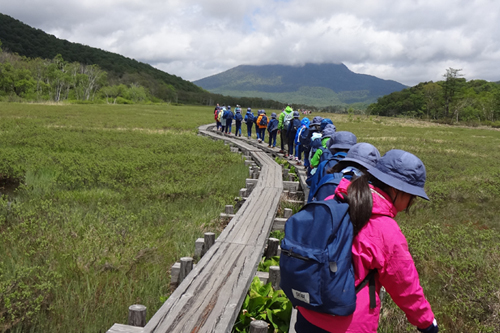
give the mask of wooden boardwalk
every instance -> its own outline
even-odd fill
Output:
[[[225,141],[250,156],[255,163],[260,166],[260,174],[255,186],[250,194],[213,245],[162,306],[143,328],[119,324],[115,324],[107,333],[130,332],[152,333],[183,332],[231,332],[233,326],[251,283],[255,275],[274,221],[283,189],[282,167],[273,160],[278,151],[267,148],[267,144],[260,144],[253,140],[225,136],[212,130],[213,124],[199,127],[199,134]]]

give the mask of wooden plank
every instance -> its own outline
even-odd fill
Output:
[[[119,324],[115,323],[107,332],[108,333],[144,333],[144,331],[142,327],[131,326],[127,325]]]

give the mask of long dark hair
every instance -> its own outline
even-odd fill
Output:
[[[347,200],[349,204],[349,212],[353,227],[354,235],[357,235],[362,228],[366,225],[370,218],[372,213],[373,203],[372,194],[369,185],[369,180],[368,175],[365,174],[361,176],[354,178],[351,182],[347,190]]]

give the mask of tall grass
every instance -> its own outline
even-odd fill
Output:
[[[210,122],[212,112],[203,108],[127,107],[59,106],[3,104],[1,114],[0,174],[2,179],[21,182],[15,192],[3,197],[0,202],[0,273],[0,330],[15,332],[104,332],[116,322],[127,323],[127,306],[137,303],[146,304],[150,318],[169,294],[169,268],[179,257],[194,255],[194,241],[206,231],[215,231],[218,226],[216,221],[225,204],[230,204],[244,185],[248,171],[239,155],[231,154],[227,146],[196,135],[196,126]]]

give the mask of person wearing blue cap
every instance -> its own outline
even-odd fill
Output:
[[[250,139],[251,139],[252,132],[252,128],[254,121],[254,115],[252,112],[251,107],[247,108],[247,111],[244,118],[244,122],[246,123],[247,127],[247,138]]]
[[[297,165],[301,165],[302,153],[303,152],[302,143],[304,137],[307,137],[307,133],[309,129],[309,126],[310,122],[308,118],[304,117],[301,122],[301,125],[299,129],[296,134],[294,142],[295,146],[295,160],[297,161]]]
[[[328,149],[323,147],[317,151],[319,158],[319,163],[316,169],[312,174],[312,176],[308,184],[310,185],[310,192],[308,198],[308,202],[312,201],[312,197],[322,181],[322,179],[330,169],[340,161],[345,158],[349,149],[357,143],[357,138],[353,133],[346,131],[335,132],[335,133],[327,143]],[[311,166],[316,160],[316,155],[311,162]],[[333,125],[328,125],[324,128],[326,129]]]
[[[350,181],[343,179],[335,191],[335,195],[341,200],[348,198],[349,204],[349,212],[353,227],[354,236],[352,244],[352,259],[356,286],[360,283],[369,272],[375,271],[375,298],[370,297],[369,288],[363,288],[357,293],[356,308],[354,314],[347,316],[334,316],[309,310],[299,306],[295,329],[297,333],[306,332],[377,332],[381,303],[379,293],[384,286],[396,305],[405,313],[407,318],[422,333],[439,333],[439,328],[433,312],[420,284],[418,273],[409,250],[406,239],[394,218],[398,212],[408,211],[417,197],[429,200],[424,188],[426,177],[425,166],[419,158],[412,154],[403,150],[393,149],[377,160],[376,166],[369,166],[365,174]]]
[[[289,159],[294,159],[295,157],[294,152],[294,148],[297,149],[294,144],[296,134],[301,125],[301,120],[299,119],[300,115],[298,111],[293,111],[293,118],[290,122],[287,130],[288,142],[288,153]]]
[[[304,154],[304,167],[305,167],[307,171],[310,164],[309,158],[309,154],[310,155],[312,139],[314,134],[319,132],[319,128],[322,120],[323,120],[323,118],[319,116],[315,116],[317,117],[314,117],[310,124],[308,129],[306,132],[306,138],[302,140],[301,141],[301,148]],[[321,136],[321,134],[318,135]]]
[[[236,126],[235,132],[235,136],[237,136],[241,137],[242,133],[241,129],[241,125],[243,120],[243,117],[241,113],[241,109],[239,105],[238,104],[235,110],[234,121],[235,119],[235,128]]]
[[[380,155],[378,149],[370,143],[362,142],[352,146],[347,153],[345,158],[342,159],[329,170],[327,170],[325,175],[321,179],[319,183],[316,187],[315,192],[312,196],[312,201],[316,201],[333,199],[335,190],[342,179],[352,180],[354,177],[358,177],[366,173],[368,168],[375,167]]]
[[[226,121],[224,133],[228,135],[232,134],[231,133],[232,127],[232,120],[234,119],[234,115],[231,109],[231,105],[230,107],[228,104],[226,112],[224,113],[223,117],[225,117],[225,121]]]
[[[267,130],[269,133],[269,143],[268,147],[276,148],[276,141],[278,129],[279,122],[277,118],[277,113],[273,112],[267,126]]]

